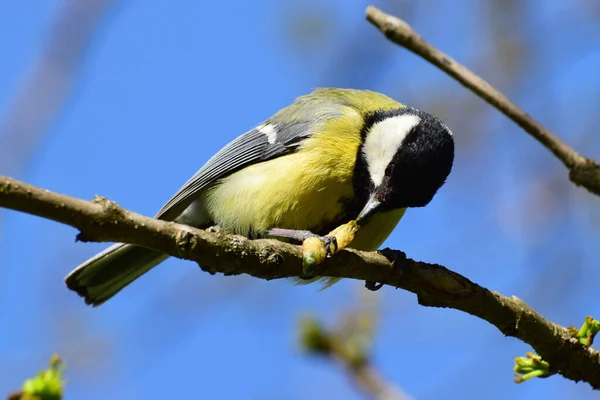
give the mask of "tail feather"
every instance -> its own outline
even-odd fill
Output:
[[[170,256],[142,247],[126,244],[117,244],[110,247],[83,263],[66,276],[65,281],[68,288],[78,293],[90,305],[97,307],[115,295],[125,287]]]
[[[292,277],[288,279],[294,284],[297,285],[306,285],[311,284],[316,282],[320,282],[321,286],[319,290],[325,290],[338,282],[343,278],[331,277],[316,277],[308,279],[304,279],[299,277]]]

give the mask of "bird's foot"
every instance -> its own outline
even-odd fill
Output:
[[[315,274],[316,266],[332,255],[348,246],[353,240],[358,229],[358,224],[353,220],[335,229],[325,236],[321,236],[305,230],[294,230],[274,228],[267,233],[268,236],[278,237],[292,239],[296,241],[302,242],[303,260],[303,274],[302,279],[311,279]]]

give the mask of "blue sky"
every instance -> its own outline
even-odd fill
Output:
[[[66,103],[35,147],[34,157],[15,177],[52,190],[89,200],[97,193],[137,212],[151,216],[218,148],[316,86],[367,88],[386,93],[407,104],[436,113],[452,128],[458,144],[455,167],[446,185],[427,208],[409,211],[386,244],[422,261],[440,263],[493,290],[520,297],[550,319],[564,325],[579,325],[588,314],[597,316],[599,216],[597,199],[568,183],[566,171],[546,150],[499,114],[425,61],[385,41],[364,19],[365,2],[359,0],[220,2],[177,1],[119,2],[108,14],[94,38]],[[337,366],[302,354],[296,342],[298,317],[311,312],[329,323],[355,303],[360,282],[345,281],[326,291],[242,277],[209,276],[192,263],[171,259],[99,309],[89,308],[62,284],[65,273],[105,245],[74,243],[75,229],[5,210],[0,215],[0,325],[0,371],[0,393],[7,393],[45,365],[54,351],[62,355],[68,366],[67,399],[160,399],[199,393],[193,397],[266,399],[363,398]],[[528,1],[520,15],[489,13],[489,2],[464,1],[451,4],[434,0],[409,7],[407,2],[374,2],[383,8],[404,15],[425,38],[490,80],[584,155],[600,158],[596,113],[600,105],[600,28],[598,10],[582,1]],[[380,291],[381,317],[373,358],[382,375],[419,400],[445,397],[505,399],[536,395],[554,399],[593,397],[590,388],[557,377],[515,385],[512,381],[513,358],[531,349],[482,321],[458,311],[420,307],[412,294],[387,288]],[[33,7],[25,2],[5,2],[0,5],[0,125],[45,44],[52,22],[60,12],[62,1],[42,1]],[[501,55],[491,53],[500,39],[523,60],[506,66]],[[298,21],[304,17],[315,23],[307,32]],[[505,66],[519,69],[515,77],[506,78]],[[491,36],[488,25],[501,28],[500,36]]]

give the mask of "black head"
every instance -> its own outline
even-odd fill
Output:
[[[363,129],[363,142],[357,157],[354,181],[356,195],[364,206],[360,218],[364,219],[379,211],[410,207],[422,207],[428,204],[448,177],[452,167],[454,156],[454,143],[451,131],[438,119],[427,113],[408,108],[375,113],[368,118]]]

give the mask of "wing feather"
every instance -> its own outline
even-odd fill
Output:
[[[196,172],[162,208],[157,214],[156,218],[166,220],[174,220],[195,200],[203,189],[230,174],[252,164],[269,160],[294,152],[300,147],[303,141],[307,138],[325,121],[342,116],[342,108],[347,106],[346,102],[341,99],[334,97],[327,99],[320,95],[316,96],[301,96],[291,105],[281,110],[270,119],[235,139],[214,155],[200,170]]]
[[[258,162],[262,162],[294,152],[301,144],[303,140],[310,136],[312,123],[303,121],[281,126],[273,126],[276,133],[276,141],[270,143],[268,137],[260,131],[260,127],[251,130],[232,141],[210,159],[195,175],[191,177],[169,201],[161,209],[155,217],[165,220],[175,220],[196,197],[200,191],[216,181],[244,167]]]

